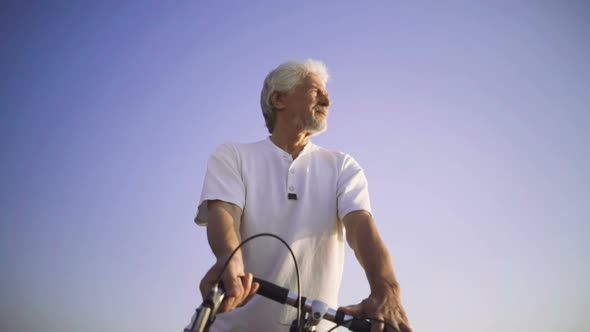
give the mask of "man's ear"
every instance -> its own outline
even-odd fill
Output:
[[[270,100],[272,105],[274,109],[279,111],[285,108],[285,94],[277,91],[274,91],[271,96]]]

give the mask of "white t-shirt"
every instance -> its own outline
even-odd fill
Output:
[[[352,157],[344,153],[324,149],[309,142],[296,159],[278,147],[268,138],[259,142],[248,144],[222,144],[210,157],[195,222],[200,225],[207,225],[207,200],[220,200],[235,204],[243,210],[239,228],[242,239],[264,232],[278,235],[290,245],[296,257],[300,272],[302,296],[326,302],[329,306],[336,308],[344,261],[344,229],[341,221],[348,213],[359,210],[371,211],[367,183],[363,170]],[[229,313],[218,315],[210,331],[287,331],[296,314],[296,310],[259,296],[255,296],[248,304]],[[259,277],[296,292],[297,288],[294,264],[288,250],[276,238],[260,237],[242,246],[245,270]],[[329,325],[324,324],[317,330],[322,331]]]

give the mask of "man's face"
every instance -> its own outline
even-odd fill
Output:
[[[300,81],[301,83],[284,96],[284,114],[290,123],[298,129],[309,134],[317,134],[326,130],[327,124],[328,109],[330,105],[330,101],[327,90],[320,79],[315,75],[309,75]]]

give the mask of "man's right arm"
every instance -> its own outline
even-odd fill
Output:
[[[219,200],[207,201],[208,211],[207,236],[212,250],[217,259],[230,257],[231,252],[240,244],[240,239],[238,227],[241,217],[242,211],[237,205]],[[234,257],[241,256],[241,252],[237,252]]]
[[[202,280],[200,286],[201,294],[205,297],[215,282],[218,276],[230,255],[240,242],[239,230],[236,228],[240,221],[242,210],[236,205],[219,200],[207,201],[208,207],[208,212],[207,235],[210,246],[216,258],[216,262],[213,266],[206,274]],[[230,311],[246,303],[256,292],[259,284],[252,282],[253,278],[252,274],[245,273],[242,254],[239,250],[233,257],[223,273],[222,278],[226,294],[225,299],[218,312],[225,312]]]

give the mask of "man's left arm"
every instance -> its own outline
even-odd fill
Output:
[[[383,320],[390,323],[402,332],[412,332],[407,317],[401,303],[400,288],[394,273],[391,258],[387,249],[379,234],[374,219],[368,211],[354,211],[346,215],[343,220],[346,231],[346,237],[358,260],[365,271],[370,286],[371,294],[359,304],[342,308],[346,312],[352,315],[369,317]],[[371,332],[381,331],[394,332],[391,328],[381,323],[373,322]]]

